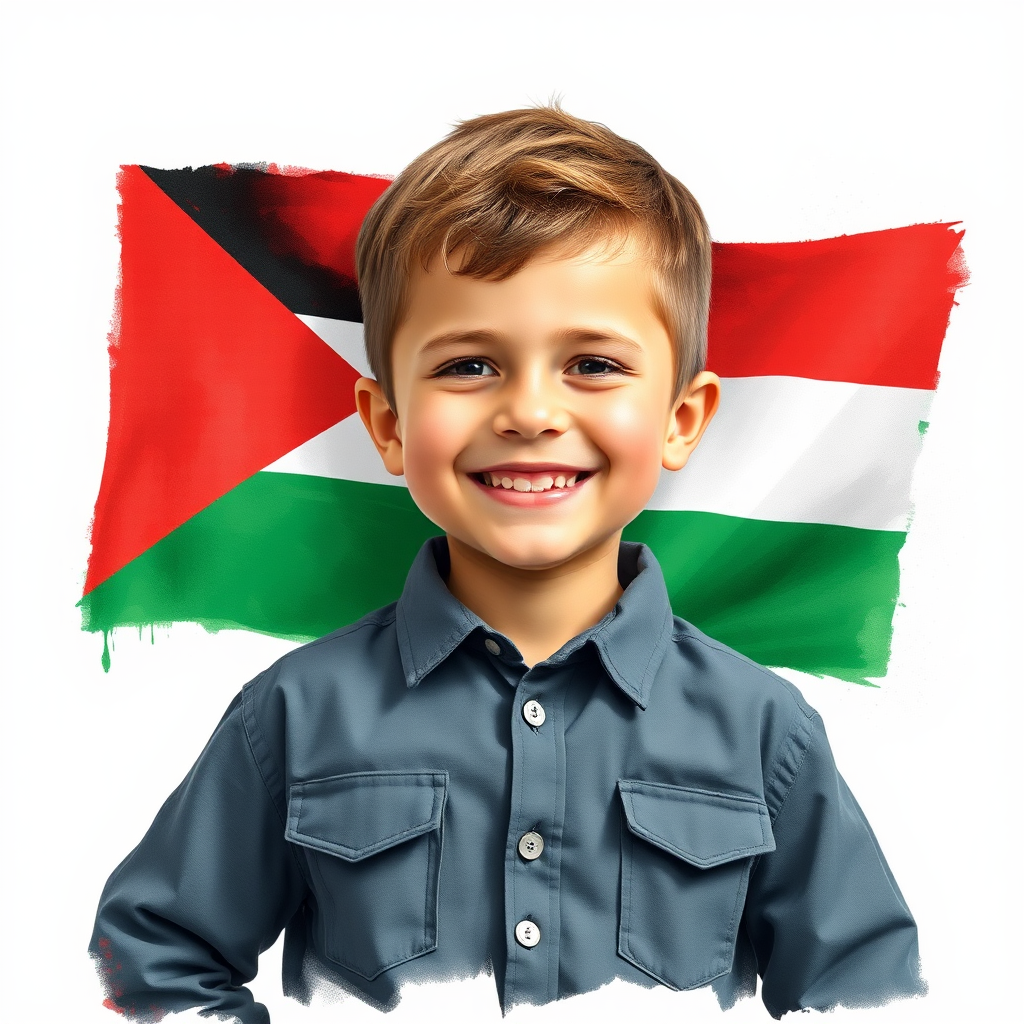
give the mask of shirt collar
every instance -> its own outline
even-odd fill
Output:
[[[454,651],[471,632],[487,625],[450,593],[444,580],[450,565],[446,538],[435,536],[425,542],[413,562],[397,605],[396,622],[401,659],[407,684],[411,687],[415,686]]]
[[[625,591],[615,607],[602,620],[567,643],[548,660],[554,665],[565,661],[586,644],[593,645],[609,678],[641,708],[646,708],[654,677],[665,655],[672,634],[672,612],[661,569],[649,548],[641,543],[620,543],[618,572]],[[408,687],[416,686],[476,629],[498,637],[487,624],[452,595],[445,583],[449,565],[447,542],[444,537],[432,537],[423,545],[414,561],[397,605],[396,622],[401,659]]]

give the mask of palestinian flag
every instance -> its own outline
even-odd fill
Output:
[[[384,178],[250,166],[164,170],[127,165],[120,174],[121,280],[111,344],[111,413],[106,457],[95,513],[83,609],[83,628],[104,633],[104,666],[110,666],[106,638],[115,627],[194,621],[210,629],[239,628],[300,640],[321,636],[396,598],[415,552],[436,529],[416,508],[401,480],[387,475],[354,410],[353,383],[366,367],[354,270],[354,242],[364,213],[389,182]],[[649,543],[664,568],[676,614],[762,663],[861,681],[885,674],[899,583],[898,556],[909,527],[911,475],[925,433],[941,347],[956,289],[966,280],[957,231],[949,224],[927,224],[818,241],[715,245],[709,366],[725,379],[722,406],[690,464],[679,474],[666,474],[648,507],[626,530],[626,538]]]

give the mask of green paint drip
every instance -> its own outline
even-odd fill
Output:
[[[923,438],[926,433],[930,425],[929,421],[919,420],[918,427],[919,433]]]
[[[259,473],[216,501],[82,599],[83,629],[107,632],[117,626],[193,621],[209,629],[240,628],[301,641],[321,636],[399,597],[408,567],[425,538],[440,532],[415,507],[405,488],[277,473]],[[626,529],[624,539],[648,542],[661,562],[675,612],[711,635],[761,663],[862,682],[886,674],[899,581],[898,555],[906,534],[813,524],[768,522],[694,512],[645,511]]]
[[[105,673],[109,673],[111,662],[108,641],[108,630],[104,629],[103,632],[103,649],[101,657],[101,665]]]

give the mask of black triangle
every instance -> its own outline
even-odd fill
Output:
[[[146,167],[141,168],[169,197],[256,279],[294,313],[363,322],[355,281],[338,270],[315,262],[301,254],[309,250],[267,203],[265,195],[256,201],[257,180],[269,172],[245,167],[204,166],[169,170]]]

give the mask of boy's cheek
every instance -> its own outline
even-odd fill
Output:
[[[452,444],[454,427],[447,431],[443,422],[436,422],[427,427],[408,431],[403,451],[405,482],[415,503],[437,525],[445,526],[440,520],[445,518],[445,512],[451,499],[453,487],[457,487],[455,462],[459,449]]]
[[[624,405],[608,409],[603,428],[609,441],[609,455],[619,462],[619,470],[628,472],[634,478],[638,487],[650,486],[652,490],[659,479],[666,426],[662,419],[653,417],[648,410],[639,410],[633,405]]]
[[[418,504],[421,493],[425,498],[442,488],[442,478],[448,475],[451,469],[451,460],[445,460],[438,451],[430,446],[429,439],[419,436],[414,444],[406,444],[404,452],[404,463],[406,484]]]
[[[650,410],[637,408],[636,403],[618,403],[610,407],[603,418],[612,438],[617,441],[617,446],[628,448],[635,455],[651,447],[659,435],[661,424],[652,414]]]
[[[404,434],[404,453],[407,464],[407,476],[416,476],[422,470],[434,473],[441,467],[451,468],[463,444],[466,425],[463,418],[454,409],[446,408],[443,402],[428,410],[411,409],[406,421],[406,428]]]

